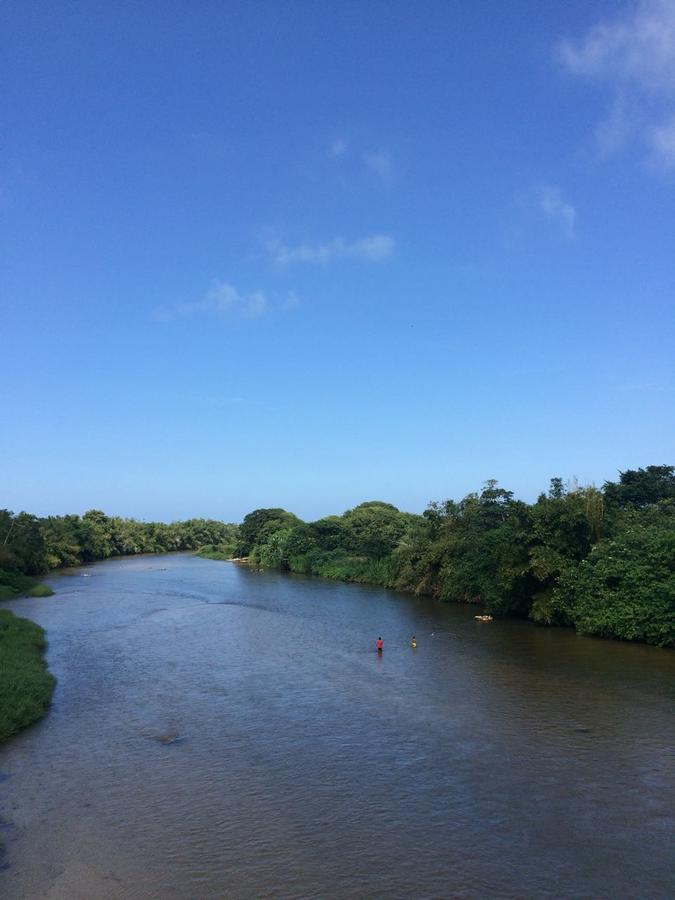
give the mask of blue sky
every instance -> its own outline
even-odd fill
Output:
[[[552,2],[188,2],[91,3],[7,2],[0,13],[3,141],[0,160],[2,405],[0,506],[46,514],[102,508],[112,514],[169,520],[200,515],[236,520],[255,507],[280,505],[312,519],[376,497],[419,512],[430,499],[459,498],[492,477],[530,501],[557,475],[599,485],[625,468],[675,462],[675,2]]]

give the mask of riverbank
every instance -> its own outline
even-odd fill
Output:
[[[48,586],[41,583],[36,579],[20,573],[0,569],[0,601],[4,600],[13,599],[22,595],[30,597],[45,597],[53,595],[54,591]]]
[[[552,479],[549,494],[541,494],[533,505],[519,500],[490,480],[480,494],[471,494],[458,502],[431,503],[422,515],[406,513],[383,501],[368,501],[340,515],[307,522],[280,508],[258,509],[245,516],[239,528],[238,556],[248,555],[251,565],[344,581],[365,583],[458,603],[480,605],[482,613],[504,617],[528,618],[540,625],[572,627],[580,634],[668,647],[675,647],[675,575],[671,567],[675,551],[675,466],[655,466],[622,473],[620,483],[606,483],[602,491],[592,487],[566,490],[560,479]]]
[[[242,560],[234,556],[235,551],[233,545],[215,545],[209,544],[200,548],[195,555],[201,558],[222,561],[230,561],[241,562]]]
[[[255,569],[305,575],[340,582],[386,588],[419,597],[476,606],[491,617],[529,619],[542,626],[569,628],[582,635],[606,639],[650,644],[658,647],[671,648],[675,645],[675,583],[669,562],[673,556],[675,533],[668,534],[665,541],[658,542],[659,535],[645,534],[656,546],[647,548],[644,534],[636,527],[627,543],[605,541],[600,548],[604,553],[592,551],[577,577],[585,591],[576,604],[569,604],[562,615],[541,614],[542,605],[551,604],[550,597],[532,596],[528,614],[525,606],[511,609],[479,595],[453,596],[444,595],[439,583],[439,571],[427,570],[410,577],[402,570],[401,555],[393,553],[381,559],[370,559],[340,550],[315,551],[283,559],[266,556],[264,546],[255,545],[249,557],[234,557],[216,547],[207,554],[196,554],[205,558],[245,565]],[[604,582],[607,566],[605,556],[615,552],[623,567],[609,588]],[[643,566],[637,579],[629,570],[631,564]],[[565,598],[553,595],[559,609],[564,607]],[[569,588],[569,578],[561,583]]]
[[[10,611],[0,610],[0,742],[4,741],[45,715],[49,708],[56,679],[47,671],[44,655],[46,643],[44,630],[32,621],[17,617]]]

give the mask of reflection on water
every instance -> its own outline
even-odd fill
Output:
[[[6,604],[48,629],[50,667],[59,680],[52,712],[44,721],[0,749],[0,837],[7,844],[0,884],[2,898],[113,898],[650,897],[674,896],[670,851],[673,821],[672,745],[673,653],[652,648],[598,641],[518,622],[475,623],[470,610],[365,587],[266,573],[183,555],[110,561],[50,579],[57,596]],[[381,658],[373,650],[378,633],[385,639]]]

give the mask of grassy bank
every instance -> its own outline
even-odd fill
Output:
[[[49,707],[55,682],[54,678],[46,669],[44,654],[46,643],[43,629],[35,623],[15,616],[7,610],[0,610],[0,741],[4,741],[45,714]]]
[[[12,598],[23,595],[31,597],[44,597],[51,596],[54,592],[51,588],[46,585],[40,583],[35,579],[26,575],[13,571],[8,571],[4,569],[0,569],[0,600],[12,599]]]
[[[231,560],[236,554],[236,546],[232,543],[218,545],[208,544],[204,546],[197,551],[196,555],[202,558],[218,560]]]

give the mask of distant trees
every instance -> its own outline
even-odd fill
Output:
[[[31,575],[39,575],[56,568],[75,565],[116,556],[195,549],[207,544],[233,543],[238,533],[237,526],[211,520],[194,519],[169,524],[161,523],[148,523],[117,517],[110,517],[100,510],[91,510],[82,515],[51,516],[41,519],[23,512],[16,515],[6,509],[0,511],[0,570]]]
[[[554,602],[553,591],[562,575],[586,557],[594,543],[599,540],[604,531],[604,500],[601,492],[592,487],[579,489],[569,492],[563,487],[560,479],[552,479],[548,496],[542,494],[532,508],[532,538],[529,549],[531,572],[535,581],[529,614],[532,619],[542,624],[570,625],[571,621],[566,613]]]
[[[344,513],[341,518],[342,540],[339,546],[353,553],[373,558],[380,558],[392,552],[398,544],[410,523],[412,517],[401,512],[391,504],[378,501],[368,501]]]
[[[280,508],[261,508],[253,511],[245,516],[239,528],[239,535],[238,556],[247,556],[255,545],[265,543],[277,531],[283,528],[300,524],[301,520],[294,515]]]
[[[369,582],[435,596],[442,600],[480,604],[486,610],[496,614],[526,616],[541,624],[574,626],[579,632],[672,646],[675,641],[675,543],[673,466],[652,466],[620,473],[619,483],[608,482],[601,490],[590,486],[568,490],[560,478],[552,478],[549,491],[528,506],[492,479],[480,491],[461,500],[430,503],[422,516],[403,513],[390,504],[372,500],[337,516],[331,516],[306,524],[284,510],[257,510],[244,520],[251,561],[255,564],[345,580]]]
[[[204,555],[219,559],[248,555],[252,564],[349,581],[366,582],[437,597],[442,600],[480,604],[488,613],[527,616],[539,624],[572,626],[582,633],[673,646],[675,642],[675,467],[663,465],[621,472],[619,482],[607,482],[601,490],[591,487],[567,489],[560,478],[552,478],[549,491],[532,504],[523,503],[492,479],[479,491],[461,499],[430,503],[422,515],[408,514],[383,501],[368,501],[342,513],[307,523],[282,508],[261,508],[248,513],[239,527],[201,518],[171,523],[146,523],[106,515],[99,510],[90,510],[82,516],[38,517],[0,509],[0,570],[6,571],[5,586],[16,589],[16,573],[38,574],[54,568],[127,554],[201,548]]]
[[[38,574],[44,570],[44,544],[39,521],[35,516],[23,512],[15,516],[7,510],[0,510],[0,568],[14,569],[28,575]]]
[[[675,633],[675,501],[664,501],[644,515],[633,510],[627,513],[616,526],[613,536],[597,543],[579,565],[567,567],[554,590],[554,602],[560,611],[561,619],[572,622],[579,633],[640,641],[663,646],[672,646]]]
[[[620,472],[620,479],[618,483],[606,482],[604,486],[604,495],[609,504],[621,507],[631,506],[640,509],[664,500],[675,499],[675,466],[661,465]]]

